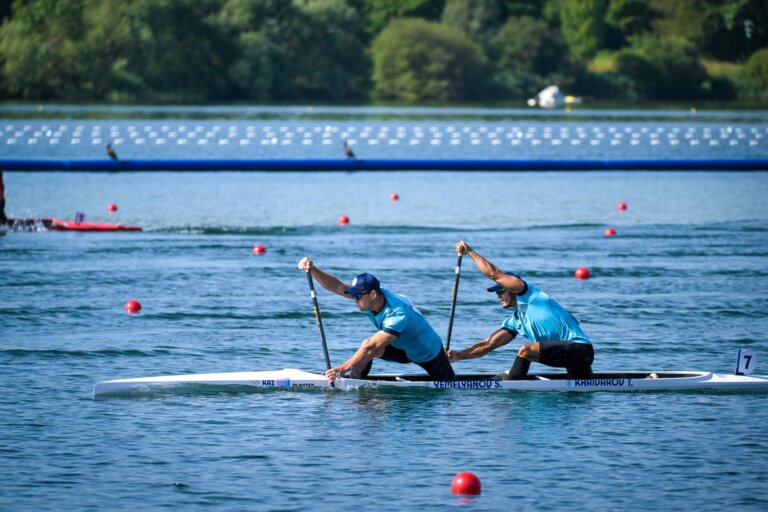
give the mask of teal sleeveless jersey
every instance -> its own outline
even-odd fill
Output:
[[[436,357],[442,349],[442,340],[419,311],[407,297],[394,294],[388,290],[380,289],[386,300],[381,312],[374,315],[369,309],[365,313],[376,328],[397,337],[391,346],[403,350],[411,361],[418,363],[428,362]]]
[[[514,315],[506,319],[502,324],[502,328],[520,334],[532,342],[549,341],[567,341],[579,343],[592,343],[581,328],[579,322],[562,306],[550,296],[531,283],[527,283],[527,289],[525,293],[517,298],[518,306]]]

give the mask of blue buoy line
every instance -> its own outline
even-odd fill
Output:
[[[0,161],[0,168],[9,171],[92,171],[119,172],[154,171],[188,172],[193,171],[400,171],[574,171],[627,170],[650,171],[677,170],[706,171],[768,171],[768,159],[614,159],[606,160],[584,159],[357,159],[192,159],[93,160],[55,160],[9,159]]]

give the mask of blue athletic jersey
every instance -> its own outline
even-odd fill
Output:
[[[391,346],[403,350],[411,361],[418,363],[428,362],[436,357],[442,349],[442,341],[440,337],[408,298],[404,296],[399,296],[385,289],[381,289],[386,301],[381,311],[374,315],[369,309],[365,313],[376,328],[397,337]]]
[[[518,305],[514,315],[506,319],[502,325],[503,329],[520,334],[532,342],[549,341],[567,341],[581,343],[591,343],[575,318],[553,298],[533,284],[527,282],[527,289],[525,293],[517,297]]]

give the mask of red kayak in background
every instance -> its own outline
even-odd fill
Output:
[[[136,226],[129,226],[118,224],[113,224],[97,223],[81,221],[82,222],[62,220],[54,218],[42,218],[38,219],[30,218],[9,218],[7,224],[12,229],[27,231],[34,231],[41,227],[48,230],[65,231],[97,232],[118,231],[141,231],[143,228]]]
[[[46,226],[51,230],[82,231],[141,231],[143,228],[136,226],[128,226],[117,224],[110,224],[87,222],[66,221],[54,218],[49,219],[43,219],[43,221],[50,221],[50,226]]]

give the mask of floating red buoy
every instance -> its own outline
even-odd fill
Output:
[[[575,271],[575,275],[576,279],[584,280],[589,279],[590,275],[590,272],[588,268],[584,267],[580,267]]]
[[[110,203],[107,208],[108,211],[113,213],[117,211],[117,205],[114,203]]]
[[[628,207],[626,202],[621,202],[617,204],[617,209],[621,211],[626,211]]]
[[[340,221],[338,221],[340,225],[348,225],[350,221],[350,218],[346,215],[340,215],[339,220]]]
[[[454,477],[451,486],[451,490],[452,494],[465,496],[470,495],[481,495],[481,483],[478,477],[474,474],[470,472],[461,472]]]
[[[126,302],[125,306],[125,311],[130,314],[135,314],[139,312],[142,308],[141,304],[140,304],[137,300],[133,299]]]
[[[606,227],[604,234],[606,237],[615,236],[616,234],[616,230],[613,228],[609,228],[611,227],[607,228]]]
[[[254,255],[259,255],[264,254],[267,252],[265,247],[262,245],[255,245],[252,251]]]
[[[395,201],[399,200],[399,194],[398,194],[394,192],[391,194],[390,195],[390,200]]]

